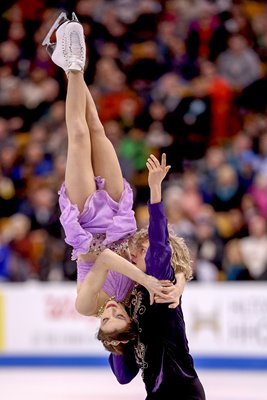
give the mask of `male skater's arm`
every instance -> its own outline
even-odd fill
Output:
[[[147,167],[149,171],[148,182],[150,189],[150,202],[148,205],[150,218],[148,231],[149,235],[149,246],[146,257],[146,272],[166,281],[160,281],[164,287],[163,294],[155,295],[155,303],[170,303],[168,307],[171,308],[175,308],[179,305],[181,296],[183,292],[186,281],[186,277],[183,271],[177,272],[174,277],[173,269],[171,266],[171,255],[172,253],[169,241],[168,223],[161,197],[162,197],[162,182],[171,167],[166,165],[166,155],[162,154],[161,164],[155,156],[151,155],[147,162]],[[169,281],[176,281],[175,286]]]
[[[166,166],[166,155],[162,155],[161,164],[154,155],[151,155],[147,161],[147,167],[149,171],[148,182],[150,189],[150,202],[148,203],[149,217],[149,225],[148,229],[149,241],[149,247],[146,256],[146,273],[154,276],[162,280],[168,280],[173,281],[175,278],[174,272],[171,266],[171,248],[169,242],[168,223],[161,197],[162,193],[161,186],[162,182],[170,168],[170,166]]]

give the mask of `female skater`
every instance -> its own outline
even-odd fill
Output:
[[[127,256],[128,252],[128,239],[136,232],[136,224],[132,208],[133,200],[132,191],[129,184],[123,179],[120,167],[114,148],[106,136],[91,95],[84,81],[83,72],[86,56],[83,28],[73,14],[73,20],[69,21],[63,12],[59,17],[43,42],[55,64],[64,69],[68,77],[66,104],[66,121],[68,136],[68,149],[65,181],[59,193],[59,202],[62,213],[60,219],[66,235],[66,242],[72,246],[72,259],[77,261],[77,296],[76,307],[81,314],[97,316],[111,298],[119,302],[123,301],[132,289],[135,281],[144,286],[151,292],[151,301],[154,293],[161,294],[162,285],[156,278],[150,277],[126,260],[122,266],[121,259],[115,253]],[[106,248],[112,249],[109,263],[101,272],[96,273],[94,262],[97,256]],[[127,313],[123,310],[118,316],[114,325],[119,329],[128,327],[129,319]],[[56,31],[56,43],[50,43],[50,37],[56,25],[60,25]]]

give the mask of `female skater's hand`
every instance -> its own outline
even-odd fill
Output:
[[[150,304],[153,304],[155,296],[158,295],[163,295],[163,289],[164,289],[162,284],[159,280],[152,276],[144,274],[145,275],[143,280],[141,284],[148,290],[150,297]]]

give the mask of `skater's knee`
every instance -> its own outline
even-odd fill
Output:
[[[87,141],[89,137],[89,131],[87,125],[83,123],[78,119],[73,119],[69,125],[68,123],[68,133],[71,139],[76,141],[78,142],[82,142],[85,140]]]
[[[106,136],[104,128],[101,122],[98,123],[90,124],[89,128],[90,130],[90,134],[99,137],[104,137]]]

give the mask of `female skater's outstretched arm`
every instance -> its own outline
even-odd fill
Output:
[[[146,288],[150,293],[150,300],[153,304],[155,294],[161,295],[163,288],[160,282],[155,278],[146,274],[134,265],[129,262],[125,259],[108,249],[105,249],[98,257],[91,270],[87,275],[78,292],[76,303],[76,308],[78,312],[84,315],[96,315],[99,308],[98,297],[100,291],[107,277],[108,271],[114,271],[125,275],[135,282],[140,284]]]

